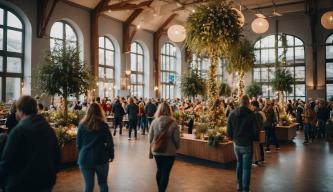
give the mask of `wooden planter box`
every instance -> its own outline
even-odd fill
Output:
[[[233,144],[232,142],[225,143],[221,143],[217,144],[214,148],[208,145],[208,141],[203,140],[195,139],[195,136],[192,134],[182,134],[185,135],[181,138],[180,149],[178,150],[178,154],[194,157],[201,159],[212,161],[220,163],[227,163],[236,161],[236,158],[234,153]]]
[[[276,130],[276,136],[278,140],[285,141],[289,141],[293,140],[296,136],[296,130],[297,124],[290,124],[292,125],[284,126],[279,126],[281,125],[276,126],[275,132]]]
[[[77,157],[78,157],[76,145],[76,140],[74,140],[71,142],[66,144],[60,149],[61,157],[61,163],[71,163],[77,161]]]

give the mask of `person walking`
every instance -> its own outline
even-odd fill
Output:
[[[58,170],[60,162],[60,154],[55,133],[43,116],[37,114],[37,103],[35,99],[30,96],[22,96],[17,102],[17,110],[16,115],[19,121],[16,127],[12,129],[8,136],[8,139],[4,148],[0,162],[0,181],[4,181],[5,191],[10,192],[24,191],[28,192],[51,192],[53,187],[56,182],[56,174]]]
[[[16,102],[14,101],[11,106],[10,111],[7,115],[7,117],[6,124],[5,124],[8,129],[8,133],[10,133],[13,128],[18,124],[18,120],[16,118],[16,110],[17,112],[16,106]]]
[[[129,97],[128,102],[127,109],[126,111],[128,115],[128,119],[129,135],[128,140],[131,140],[131,135],[133,129],[134,131],[134,136],[136,140],[137,138],[137,129],[138,119],[139,107],[134,103],[134,99],[131,97]]]
[[[246,95],[240,99],[240,107],[237,109],[231,112],[228,118],[227,127],[227,133],[229,138],[233,141],[234,145],[234,149],[237,161],[237,180],[238,186],[237,184],[238,191],[248,192],[250,188],[251,170],[252,159],[253,149],[253,142],[258,140],[259,134],[258,130],[259,130],[257,122],[253,120],[256,119],[255,114],[249,109],[250,101],[249,97]]]
[[[256,164],[258,164],[260,162],[264,163],[264,149],[265,139],[264,134],[265,136],[264,127],[263,129],[265,120],[266,122],[266,117],[264,113],[260,110],[259,103],[258,101],[252,101],[251,104],[254,114],[255,114],[258,125],[259,130],[259,142],[254,142],[255,144],[253,145],[257,148],[259,148],[259,158],[256,158],[254,162]],[[261,139],[262,138],[264,139]]]
[[[141,101],[138,106],[139,107],[139,111],[138,116],[139,120],[138,124],[140,129],[141,129],[141,135],[145,135],[145,131],[147,126],[146,122],[146,118],[144,110],[145,106],[144,102],[142,101]]]
[[[112,111],[114,118],[114,131],[113,136],[117,135],[116,134],[117,127],[119,126],[119,135],[123,134],[122,133],[122,127],[123,117],[125,114],[124,108],[123,108],[121,103],[118,97],[112,107]]]
[[[174,163],[175,158],[176,154],[176,150],[180,148],[180,133],[177,122],[173,119],[172,115],[172,111],[169,105],[165,101],[159,105],[159,106],[155,115],[155,118],[152,123],[149,132],[149,139],[151,146],[151,152],[155,159],[157,165],[157,169],[156,178],[159,192],[165,192],[167,187],[171,170]],[[160,145],[159,150],[157,146],[159,142]]]
[[[264,112],[266,117],[266,121],[264,123],[264,127],[266,134],[266,152],[271,152],[270,148],[270,144],[273,142],[275,144],[276,150],[279,150],[279,144],[275,131],[275,127],[277,123],[277,117],[274,110],[274,104],[269,100],[267,100],[266,103],[265,107],[263,108],[263,112]]]
[[[109,161],[112,162],[114,158],[114,146],[112,136],[109,130],[103,110],[100,105],[96,103],[92,103],[89,107],[86,115],[78,126],[77,141],[78,158],[78,162],[80,169],[85,181],[85,192],[93,192],[94,186],[94,180],[95,172],[97,175],[98,183],[101,192],[107,192],[108,190],[107,180],[109,168]]]
[[[307,144],[314,139],[313,137],[313,133],[314,127],[316,123],[316,115],[314,111],[310,106],[309,104],[305,104],[305,109],[303,117],[304,117],[304,132],[305,140],[303,144]]]
[[[152,103],[152,99],[151,100],[150,98],[145,106],[144,111],[146,116],[148,127],[149,128],[154,118],[155,113],[157,109],[156,105]]]
[[[325,101],[324,100],[320,100],[318,103],[318,108],[316,118],[317,116],[318,126],[318,138],[322,138],[325,139],[326,137],[326,123],[328,120],[330,116],[330,113],[328,109],[325,105]]]

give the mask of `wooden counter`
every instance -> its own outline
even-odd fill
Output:
[[[227,163],[231,162],[236,161],[236,159],[233,148],[233,144],[232,142],[224,143],[219,143],[216,147],[212,147],[208,145],[208,141],[195,139],[195,136],[192,134],[187,134],[183,133],[184,137],[181,138],[181,143],[180,148],[178,151],[179,154],[198,158],[212,161],[220,163]]]
[[[277,125],[276,128],[276,135],[278,140],[287,141],[293,140],[296,136],[296,130],[297,124],[295,123],[293,124],[292,124],[288,126],[283,126]]]

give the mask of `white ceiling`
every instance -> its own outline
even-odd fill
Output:
[[[140,25],[144,29],[152,31],[156,31],[169,16],[174,13],[178,14],[174,22],[179,23],[183,23],[191,12],[195,7],[193,6],[185,6],[185,9],[174,12],[175,9],[180,8],[177,4],[176,0],[159,0],[154,0],[150,7],[145,7],[143,12],[137,17],[133,23],[135,25]],[[257,10],[253,8],[260,7],[270,6],[273,4],[273,0],[235,0],[235,7],[242,5],[255,11]],[[123,11],[115,11],[109,12],[107,11],[103,13],[116,19],[121,21],[125,21],[129,17],[133,11],[125,10]],[[94,9],[101,0],[68,0],[72,2],[91,9]],[[298,6],[292,5],[287,7],[283,7],[277,6],[276,10],[283,13],[288,12],[293,12],[300,11],[304,10],[304,5],[300,4]],[[275,5],[297,2],[301,0],[274,0]],[[131,0],[130,3],[137,4],[147,0]],[[119,3],[120,0],[112,0],[110,4]],[[191,2],[191,0],[177,0],[182,2]],[[270,8],[269,12],[274,8]]]

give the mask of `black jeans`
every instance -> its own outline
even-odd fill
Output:
[[[116,130],[119,125],[119,134],[122,134],[122,124],[123,118],[121,117],[116,117],[114,120],[114,136],[116,134]]]
[[[264,143],[260,143],[259,145],[260,151],[260,157],[261,159],[259,160],[264,161],[264,154],[265,156],[264,147]]]
[[[165,192],[168,184],[169,178],[170,173],[173,165],[174,164],[175,156],[165,156],[157,155],[156,154],[155,159],[157,166],[156,181],[157,179],[158,191],[161,192]]]
[[[136,119],[129,119],[128,125],[129,129],[129,138],[131,138],[131,133],[134,128],[134,137],[137,138],[137,126],[138,120]]]
[[[150,129],[150,126],[152,122],[154,119],[154,117],[147,117],[148,133]]]
[[[279,142],[276,136],[275,129],[275,127],[265,127],[266,135],[266,149],[269,150],[270,150],[270,145],[271,143],[275,144],[275,147],[278,148],[279,148]]]

